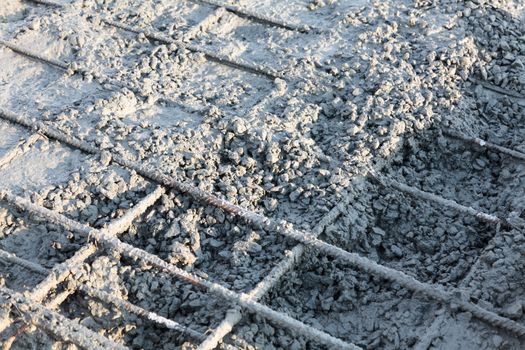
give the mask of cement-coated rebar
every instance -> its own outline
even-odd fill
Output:
[[[56,336],[66,342],[72,343],[86,350],[99,349],[113,349],[123,350],[128,348],[112,341],[95,332],[94,332],[74,321],[70,320],[63,316],[46,308],[41,304],[26,297],[22,294],[4,287],[0,287],[0,297],[4,303],[8,303],[14,306],[17,311],[22,315],[25,323],[32,324],[45,331]]]
[[[33,134],[28,137],[20,141],[4,154],[0,158],[0,169],[8,165],[11,161],[27,152],[31,147],[37,141],[41,138],[39,134]]]
[[[133,170],[139,174],[163,185],[189,195],[200,202],[217,207],[231,214],[239,217],[254,225],[271,232],[276,232],[310,246],[336,258],[341,259],[368,273],[379,276],[389,281],[399,284],[408,289],[422,294],[448,305],[457,305],[465,311],[470,311],[476,317],[494,326],[503,328],[521,337],[525,335],[525,327],[509,319],[504,318],[492,312],[470,303],[456,300],[451,293],[442,292],[442,286],[437,286],[420,282],[402,272],[378,264],[366,258],[354,253],[350,253],[321,241],[313,236],[292,228],[290,224],[284,221],[278,222],[229,202],[214,195],[203,191],[191,184],[173,180],[165,175],[139,165],[132,161],[123,158],[115,154],[112,158],[116,163]],[[30,127],[34,127],[43,134],[47,136],[93,154],[102,153],[99,149],[91,146],[82,141],[56,130],[53,130],[39,122],[32,121],[19,115],[0,109],[0,117],[13,122]],[[500,220],[489,215],[485,214],[477,217],[482,218]],[[469,214],[472,210],[475,216],[479,213],[470,207]],[[447,205],[449,200],[444,200]],[[449,202],[457,204],[453,200]]]
[[[157,33],[134,26],[115,21],[105,17],[100,17],[101,21],[108,25],[138,34],[141,33],[151,40],[156,40],[168,44],[173,44],[181,48],[196,52],[203,53],[208,60],[237,69],[264,76],[271,79],[279,78],[283,78],[282,74],[269,68],[239,59],[232,59],[228,57],[195,45],[185,43],[174,39],[161,33]],[[27,56],[46,61],[54,62],[53,64],[65,69],[67,69],[67,64],[65,68],[62,62],[48,58],[44,58],[41,55],[24,50],[15,47],[11,50],[19,52]],[[68,5],[64,5],[50,1],[32,0],[28,0],[41,4],[64,8]],[[0,43],[8,47],[13,44],[1,40]]]
[[[510,224],[505,220],[500,218],[495,215],[482,212],[471,207],[460,204],[453,200],[444,198],[435,194],[423,191],[412,186],[407,185],[390,178],[371,172],[369,172],[369,176],[376,180],[382,185],[386,187],[391,187],[405,193],[417,198],[433,202],[438,204],[455,210],[462,213],[473,216],[481,221],[493,224],[499,224],[504,227],[510,227]]]
[[[521,99],[525,99],[525,96],[515,91],[510,90],[502,88],[498,86],[492,84],[485,81],[473,78],[469,78],[471,81],[482,86],[487,89],[497,93],[515,98]]]
[[[198,3],[205,3],[213,6],[225,8],[228,12],[232,12],[240,17],[244,17],[263,24],[276,27],[294,31],[305,32],[309,32],[314,28],[304,25],[297,25],[285,22],[285,21],[270,17],[263,14],[254,12],[247,9],[244,9],[239,6],[234,5],[225,3],[221,1],[211,0],[189,0]]]
[[[105,231],[93,229],[86,235],[111,252],[117,252],[139,261],[153,265],[177,277],[182,280],[204,289],[218,297],[266,318],[314,341],[341,349],[360,349],[353,344],[345,342],[326,333],[303,323],[283,313],[274,310],[253,300],[250,296],[244,293],[240,294],[230,290],[217,283],[211,282],[181,269],[174,265],[166,262],[158,257],[141,249],[132,246],[119,240],[116,236]],[[51,222],[61,226],[66,230],[77,232],[81,234],[86,234],[84,225],[67,218],[46,208],[38,206],[24,198],[13,195],[4,191],[0,196],[0,200],[4,200],[30,213],[44,218]]]
[[[519,160],[525,161],[525,153],[524,153],[511,149],[491,143],[479,138],[475,137],[470,137],[456,131],[452,130],[443,130],[443,135],[460,140],[466,143],[472,144],[507,155]]]
[[[110,294],[70,279],[69,282],[77,289],[90,297],[95,298],[107,304],[111,304],[120,309],[132,313],[169,329],[177,331],[190,336],[201,341],[205,336],[201,333],[180,324],[155,313],[146,310],[129,302]],[[22,258],[17,257],[16,255],[0,249],[0,259],[12,264],[16,264],[29,270],[41,275],[47,275],[50,271],[42,266]],[[63,298],[53,298],[53,302],[60,303]],[[62,293],[69,295],[73,292],[68,289]],[[46,308],[51,308],[55,305],[47,303]]]
[[[272,268],[268,275],[255,286],[248,294],[255,300],[259,300],[271,290],[281,279],[286,273],[293,269],[294,266],[299,263],[306,248],[303,244],[298,244],[289,251],[285,253],[286,255],[277,265]],[[229,310],[223,320],[208,336],[205,341],[200,344],[198,350],[210,350],[215,349],[224,338],[228,334],[232,331],[234,326],[241,320],[242,316],[241,312],[239,308],[234,308]],[[320,235],[326,227],[335,220],[349,203],[350,197],[345,191],[342,196],[342,201],[328,212],[320,221],[313,230],[312,234],[316,237]]]

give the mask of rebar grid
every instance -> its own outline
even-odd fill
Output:
[[[20,141],[0,158],[0,169],[8,165],[11,161],[27,152],[33,144],[34,144],[42,137],[37,134],[33,134]]]
[[[40,61],[71,73],[72,74],[78,73],[81,74],[90,75],[94,77],[104,89],[112,91],[106,84],[114,86],[121,89],[126,88],[143,98],[148,99],[152,95],[145,94],[133,85],[127,82],[118,80],[110,77],[90,70],[75,63],[70,64],[42,55],[13,43],[0,39],[0,45],[3,45],[14,52]],[[188,106],[181,102],[172,100],[165,98],[159,98],[155,97],[156,101],[165,103],[169,105],[179,106],[190,112],[195,112],[195,107]]]
[[[243,60],[239,58],[233,60],[228,57],[198,46],[192,44],[188,44],[160,33],[143,29],[139,27],[130,25],[105,18],[100,20],[110,26],[130,32],[138,34],[142,34],[148,39],[161,42],[165,44],[172,44],[182,49],[186,49],[193,52],[204,54],[207,60],[254,74],[263,76],[272,80],[277,79],[275,78],[285,79],[282,73],[274,70],[274,69]]]
[[[401,183],[395,180],[370,171],[368,174],[371,178],[375,180],[385,187],[389,187],[393,188],[417,198],[433,202],[446,207],[451,208],[459,212],[476,217],[479,220],[488,223],[502,226],[510,229],[511,225],[505,220],[500,218],[495,215],[482,212],[471,207],[465,206],[458,203],[453,200],[444,198],[435,194],[423,191],[414,187]]]
[[[24,293],[27,298],[32,300],[35,302],[42,302],[49,292],[54,289],[69,276],[73,267],[74,266],[83,262],[93,255],[97,250],[96,246],[92,243],[89,243],[80,249],[70,258],[55,266],[44,280],[39,283],[35,288],[28,292]]]
[[[53,297],[51,300],[47,301],[43,304],[46,309],[53,310],[59,307],[74,291],[70,290],[65,290]],[[30,324],[24,323],[19,327],[17,328],[9,338],[5,341],[3,345],[2,350],[10,350],[13,344],[20,335],[24,333],[30,328]],[[0,253],[1,256],[1,250]]]
[[[291,251],[286,252],[286,257],[282,259],[279,263],[272,268],[268,275],[255,286],[248,294],[254,300],[259,300],[269,292],[280,280],[286,273],[293,269],[295,265],[299,263],[306,249],[303,244],[299,244],[293,247]],[[239,307],[228,310],[227,314],[223,320],[206,339],[198,347],[199,350],[210,350],[215,349],[224,338],[228,334],[232,331],[234,326],[241,320],[242,316]],[[341,202],[334,207],[323,217],[312,231],[312,235],[316,237],[320,235],[328,225],[335,220],[349,203],[350,197],[346,191],[344,191]]]
[[[48,293],[54,289],[68,277],[74,267],[82,263],[97,251],[96,245],[89,241],[85,246],[81,247],[72,257],[54,267],[43,281],[42,281],[30,291],[24,293],[27,298],[37,303],[42,302]],[[137,205],[128,211],[120,218],[110,223],[105,229],[108,234],[118,235],[126,230],[131,224],[133,220],[141,214],[157,200],[165,191],[162,186],[158,186],[155,190],[142,199]],[[76,231],[84,235],[88,235],[92,231],[91,227],[77,223],[63,216],[61,220],[76,226]],[[4,320],[0,324],[0,333],[10,324]],[[24,263],[25,268],[36,269],[35,265]],[[4,252],[0,257],[9,258]],[[0,192],[0,198],[5,194]]]
[[[495,151],[504,154],[508,155],[516,159],[520,160],[525,161],[525,153],[520,152],[515,150],[500,146],[475,137],[470,137],[456,131],[452,130],[442,130],[443,135],[452,138],[460,140],[468,144],[473,144],[489,150]]]
[[[525,327],[509,319],[500,316],[491,311],[486,310],[459,297],[458,290],[451,292],[445,292],[443,286],[424,283],[400,271],[383,266],[355,253],[350,253],[317,239],[312,235],[292,228],[290,224],[285,221],[275,221],[264,216],[248,210],[216,196],[201,190],[192,184],[170,179],[168,176],[146,168],[113,153],[112,160],[116,163],[133,170],[144,177],[170,188],[189,195],[196,200],[208,205],[214,206],[242,219],[251,224],[269,231],[274,231],[287,237],[293,239],[333,257],[342,260],[363,271],[400,285],[414,292],[420,293],[447,305],[453,305],[471,313],[477,318],[491,325],[505,329],[521,337],[525,335]],[[91,150],[92,155],[102,153],[98,148],[92,147],[82,141],[56,130],[52,130],[42,123],[28,119],[0,109],[0,117],[22,125],[35,128],[44,135],[83,150]],[[474,215],[479,214],[474,209]],[[47,214],[52,217],[57,214]]]
[[[16,53],[38,60],[42,62],[66,71],[72,74],[79,74],[90,75],[94,77],[103,89],[114,91],[106,85],[111,85],[121,89],[128,89],[138,96],[148,100],[153,97],[155,101],[167,104],[167,105],[180,107],[184,110],[190,113],[198,113],[203,111],[189,105],[188,105],[183,102],[167,98],[159,97],[144,93],[138,88],[127,82],[115,79],[108,76],[90,70],[75,63],[69,64],[37,53],[13,43],[6,41],[0,39],[0,45],[3,45]],[[269,96],[273,96],[271,92],[270,95],[264,98],[255,105],[251,110],[267,102]],[[221,110],[221,113],[225,116],[235,117],[235,115]],[[213,106],[205,102],[202,107],[206,108],[210,108]]]
[[[238,58],[234,60],[228,57],[195,45],[185,43],[182,41],[174,39],[161,33],[158,33],[112,20],[106,17],[100,16],[99,19],[106,24],[120,29],[138,34],[143,34],[147,39],[154,40],[168,44],[172,44],[182,49],[186,49],[193,52],[205,54],[206,59],[227,66],[254,74],[260,75],[270,79],[283,78],[283,74],[274,70],[274,69],[250,62],[247,62]],[[28,0],[28,1],[61,8],[65,8],[69,5],[64,5],[50,1],[32,0]],[[32,57],[40,59],[38,54]]]
[[[206,337],[203,334],[157,314],[146,310],[129,302],[108,293],[93,288],[74,280],[70,279],[66,281],[73,287],[65,291],[70,295],[73,290],[78,290],[91,297],[99,300],[107,304],[111,304],[122,310],[132,313],[168,329],[174,330],[190,336],[198,340],[202,340]],[[31,271],[44,276],[48,274],[49,270],[40,265],[18,257],[16,255],[0,249],[0,259],[10,263],[18,265]],[[80,268],[80,264],[74,267],[75,271]],[[45,306],[50,308],[50,304]]]
[[[9,304],[15,306],[17,311],[21,313],[25,323],[30,323],[45,331],[58,337],[66,342],[72,343],[86,350],[99,349],[116,349],[123,350],[128,348],[118,344],[87,328],[74,321],[72,321],[61,315],[46,308],[39,303],[32,300],[19,293],[4,287],[0,287],[0,299],[4,300]]]
[[[56,288],[58,284],[62,283],[71,273],[71,269],[75,266],[81,264],[96,252],[97,248],[95,244],[89,242],[81,248],[70,258],[54,267],[49,275],[42,281],[30,292],[26,293],[27,297],[37,302],[41,302],[50,291]],[[126,231],[130,226],[133,220],[143,213],[149,207],[154,204],[157,199],[166,191],[160,185],[153,192],[149,194],[134,207],[127,212],[120,218],[109,224],[104,230],[110,235],[117,235]],[[93,229],[86,225],[84,225],[62,216],[60,220],[68,222],[69,225],[75,225],[75,231],[85,236],[90,234]],[[4,194],[8,197],[13,196],[9,194]]]
[[[18,207],[34,215],[44,218],[50,222],[59,225],[64,229],[86,235],[89,240],[93,240],[102,246],[108,251],[126,255],[131,258],[157,267],[182,280],[204,289],[220,298],[242,307],[288,328],[316,342],[342,349],[361,349],[353,344],[345,342],[326,333],[303,323],[283,313],[274,310],[253,300],[250,296],[244,293],[240,294],[230,290],[217,283],[211,282],[181,269],[174,265],[166,262],[158,257],[141,249],[132,246],[119,240],[115,235],[111,235],[107,231],[93,229],[89,232],[85,232],[86,226],[48,209],[34,204],[25,198],[19,197],[8,192],[4,192],[0,194],[0,199]]]

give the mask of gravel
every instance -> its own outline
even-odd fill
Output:
[[[323,240],[424,281],[462,289],[469,300],[523,324],[525,200],[525,165],[511,157],[445,137],[444,131],[453,130],[525,153],[525,37],[524,4],[520,1],[446,1],[430,0],[398,1],[233,1],[240,7],[311,28],[303,33],[260,23],[204,2],[107,0],[61,1],[66,7],[56,8],[9,0],[0,9],[0,38],[69,64],[67,71],[28,59],[0,45],[0,102],[5,109],[34,118],[102,149],[102,157],[89,156],[41,136],[32,144],[22,142],[32,131],[0,122],[0,158],[15,148],[18,157],[0,164],[0,187],[94,228],[104,228],[154,190],[154,183],[112,162],[112,152],[194,185],[249,209],[310,232],[335,205],[348,202],[320,234]],[[332,335],[367,349],[439,349],[522,348],[524,341],[473,318],[471,314],[445,306],[309,250],[261,301],[265,304]],[[167,192],[120,236],[121,240],[237,292],[250,292],[296,244],[274,232],[266,232],[175,192]],[[84,264],[76,279],[204,333],[217,327],[232,306],[193,286],[116,253],[98,253]],[[200,342],[75,292],[57,310],[81,324],[133,349],[196,348]],[[3,203],[0,207],[0,248],[49,268],[67,259],[84,243],[83,239]],[[256,315],[246,313],[225,340],[242,348],[289,349],[318,348],[316,344]],[[506,220],[512,227],[501,227],[383,186],[366,176],[369,170]],[[20,292],[35,286],[41,277],[1,261],[0,283]],[[13,349],[69,346],[31,327],[14,341]],[[239,68],[242,61],[283,74],[275,79]],[[104,18],[150,31],[137,34],[108,25]],[[210,59],[202,50],[228,57],[230,66]],[[177,43],[147,39],[150,32],[165,34]],[[0,334],[2,342],[14,332],[12,327]],[[54,294],[68,287],[64,282]]]

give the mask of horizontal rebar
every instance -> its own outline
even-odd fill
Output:
[[[115,154],[111,157],[116,163],[133,170],[144,177],[163,185],[189,195],[198,201],[221,209],[226,212],[243,219],[247,222],[271,232],[273,231],[318,249],[326,254],[343,260],[368,273],[377,275],[387,280],[401,285],[408,289],[435,299],[449,305],[457,305],[464,310],[469,311],[476,317],[494,326],[502,328],[520,336],[525,336],[525,327],[511,320],[503,318],[492,312],[470,303],[463,301],[459,302],[452,294],[441,291],[442,286],[437,286],[420,282],[402,272],[378,264],[357,254],[346,252],[341,249],[318,240],[313,236],[289,227],[292,226],[285,221],[277,222],[257,213],[248,210],[197,188],[193,184],[172,180],[166,175],[148,169]],[[102,153],[99,149],[91,146],[80,140],[48,127],[43,124],[4,110],[0,109],[0,117],[18,124],[34,128],[46,136],[63,142],[71,146],[93,154]],[[485,214],[479,217],[490,219],[492,216]],[[479,213],[471,208],[476,216]]]
[[[22,314],[25,323],[30,323],[41,329],[58,337],[66,342],[72,343],[86,350],[99,349],[118,349],[123,350],[128,348],[112,341],[95,332],[94,332],[74,321],[70,320],[63,316],[46,308],[42,305],[19,293],[4,287],[0,287],[0,297],[5,302],[15,307],[17,311]]]
[[[391,187],[417,198],[433,202],[455,210],[459,212],[473,216],[481,221],[493,224],[499,224],[503,227],[509,228],[510,224],[505,220],[494,215],[485,213],[475,209],[458,203],[453,200],[444,198],[435,194],[423,191],[414,187],[401,183],[393,179],[371,172],[369,172],[369,176],[377,181],[382,185],[386,187]]]
[[[491,143],[476,137],[470,137],[456,131],[452,130],[443,130],[443,135],[460,140],[464,142],[474,144],[481,147],[498,152],[504,154],[508,155],[514,158],[525,161],[525,153],[517,151],[501,146]]]
[[[297,244],[291,251],[287,252],[285,257],[276,265],[272,269],[248,294],[255,300],[259,300],[271,290],[280,280],[286,273],[293,269],[294,265],[298,264],[305,251],[305,246],[302,244]],[[205,341],[200,344],[198,350],[208,350],[215,349],[225,336],[232,331],[234,326],[241,320],[242,315],[238,307],[228,310],[227,314],[223,320],[208,336]],[[313,230],[312,235],[316,237],[320,235],[326,227],[336,219],[348,204],[350,199],[346,191],[344,191],[341,202],[331,209],[319,222]]]
[[[190,336],[193,338],[201,340],[205,337],[203,334],[157,314],[146,310],[111,294],[96,289],[80,283],[71,279],[68,281],[78,290],[89,296],[97,299],[107,304],[111,304],[115,306],[120,310],[124,310],[137,315],[169,329],[177,331]],[[49,270],[40,265],[18,257],[16,255],[0,249],[0,259],[13,264],[16,264],[29,270],[41,275],[47,275]],[[69,289],[63,293],[71,294],[71,289]],[[49,309],[51,305],[46,305]]]
[[[303,323],[283,313],[274,310],[253,300],[250,296],[244,293],[239,294],[226,288],[219,284],[211,282],[168,263],[152,254],[123,242],[116,237],[103,230],[93,229],[86,235],[110,251],[125,254],[129,257],[150,264],[168,272],[182,280],[202,288],[215,295],[232,303],[240,306],[288,328],[316,342],[342,349],[358,349],[360,348],[350,343],[345,342],[326,333]],[[61,226],[66,230],[75,231],[81,234],[86,234],[84,225],[52,211],[34,204],[24,198],[5,192],[0,196],[0,200],[4,200],[32,214],[45,218],[51,222]]]

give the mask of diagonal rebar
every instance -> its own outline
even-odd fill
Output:
[[[442,133],[446,136],[452,138],[457,139],[469,144],[473,144],[489,150],[495,151],[504,154],[508,155],[516,159],[520,160],[525,161],[525,153],[524,153],[511,149],[491,143],[479,138],[475,137],[470,137],[456,131],[452,130],[443,130]]]
[[[54,267],[43,281],[42,281],[30,291],[25,293],[28,298],[36,302],[41,302],[51,290],[55,289],[57,285],[61,283],[71,274],[71,270],[77,265],[83,262],[91,256],[97,251],[96,244],[89,242],[82,247],[70,258]],[[128,211],[125,215],[109,224],[105,230],[110,234],[116,235],[125,231],[136,217],[142,213],[158,199],[164,192],[164,188],[157,186],[156,190],[149,194],[134,207]],[[75,231],[84,235],[88,235],[92,231],[91,227],[76,222],[65,217],[61,216],[62,221],[75,226]],[[0,332],[8,326],[8,323],[0,322]]]
[[[72,290],[68,289],[61,292],[54,296],[51,300],[47,301],[44,305],[46,309],[53,310],[59,307],[68,297],[75,292]],[[4,342],[2,350],[10,350],[13,344],[19,336],[28,330],[30,326],[28,323],[24,323],[19,327],[18,327],[12,335]],[[2,259],[3,253],[8,253],[0,249],[0,259]],[[8,260],[4,261],[12,262]],[[26,260],[25,262],[30,262]]]
[[[168,329],[174,330],[190,336],[196,339],[201,340],[205,338],[204,334],[203,334],[157,314],[146,310],[111,294],[87,286],[74,280],[71,279],[67,282],[70,282],[74,288],[93,298],[95,298],[107,304],[111,304],[122,310],[135,314],[162,326]],[[16,255],[0,249],[0,259],[12,264],[16,264],[29,270],[41,275],[47,275],[49,270],[40,265],[18,257]],[[71,293],[71,288],[67,292]],[[49,309],[51,305],[46,305]]]
[[[30,149],[32,145],[36,143],[41,137],[39,134],[33,134],[28,137],[20,141],[1,157],[0,158],[0,169],[8,165],[11,161],[20,156],[26,153]]]
[[[134,206],[130,209],[128,209],[124,215],[119,218],[112,221],[103,229],[109,233],[109,234],[116,235],[123,233],[131,226],[132,222],[145,212],[150,207],[165,193],[165,189],[163,186],[157,185],[154,191],[153,191],[143,198]]]
[[[63,282],[70,274],[71,270],[74,266],[83,262],[91,256],[97,251],[95,244],[89,243],[79,250],[70,258],[54,267],[46,278],[42,281],[33,289],[25,293],[26,297],[36,302],[42,302],[49,292],[55,288],[59,284]]]
[[[360,349],[353,344],[345,342],[326,333],[303,323],[283,313],[274,310],[253,300],[250,296],[244,293],[240,294],[230,290],[217,283],[211,282],[168,263],[156,256],[141,249],[132,246],[119,240],[115,235],[111,235],[107,231],[92,229],[86,236],[111,251],[126,255],[131,258],[157,267],[177,277],[182,280],[204,289],[213,294],[234,304],[239,305],[252,312],[260,315],[316,342],[342,349]],[[84,225],[52,211],[44,207],[37,206],[26,199],[4,191],[0,196],[0,200],[4,200],[30,213],[44,218],[49,221],[62,227],[66,230],[74,231],[81,234],[86,234]]]
[[[303,244],[297,244],[291,251],[287,252],[285,257],[276,265],[272,269],[267,276],[256,285],[248,294],[255,300],[259,300],[269,292],[281,279],[286,273],[293,269],[294,266],[299,263],[306,249]],[[241,320],[242,316],[239,307],[228,310],[226,317],[223,320],[208,336],[198,347],[199,350],[210,350],[215,349],[224,338],[228,334],[232,331],[234,326]],[[346,191],[344,191],[341,202],[331,209],[319,222],[313,230],[312,235],[316,237],[320,235],[328,225],[335,220],[349,203],[350,197]]]
[[[25,323],[33,324],[39,328],[58,337],[66,342],[72,343],[86,350],[99,349],[114,349],[123,350],[128,348],[112,341],[95,332],[94,332],[74,321],[70,320],[63,316],[46,308],[41,304],[30,299],[19,293],[4,287],[0,287],[0,298],[3,302],[14,306],[18,312],[22,314]]]
[[[38,302],[42,301],[48,293],[67,278],[71,273],[71,269],[83,262],[95,253],[98,250],[95,244],[90,242],[81,248],[70,258],[54,267],[49,275],[34,288],[27,296],[31,299]],[[134,220],[156,201],[164,192],[164,188],[158,186],[155,190],[147,196],[134,207],[128,211],[125,215],[109,224],[104,230],[111,235],[117,235],[126,231]],[[88,236],[93,229],[86,225],[81,224],[65,217],[61,220],[67,220],[68,224],[75,225],[75,231]]]
[[[197,3],[203,3],[218,7],[221,7],[225,9],[229,12],[236,14],[237,16],[246,18],[267,25],[284,29],[306,33],[314,31],[319,32],[322,30],[306,25],[297,25],[285,22],[285,21],[268,16],[248,10],[236,5],[230,4],[225,3],[221,1],[211,0],[188,0]]]
[[[64,70],[67,70],[69,65],[66,63],[56,59],[51,58],[30,50],[17,45],[6,40],[0,39],[0,44],[8,48],[14,52],[24,55],[31,58],[45,62],[51,65],[55,66]]]
[[[358,254],[349,252],[320,240],[308,233],[295,229],[289,224],[284,221],[276,222],[259,214],[254,213],[186,184],[183,188],[185,193],[198,193],[212,199],[212,201],[201,200],[206,203],[215,205],[220,208],[222,204],[226,205],[225,210],[246,219],[253,224],[258,225],[266,230],[276,232],[353,266],[367,273],[399,285],[415,293],[419,293],[444,304],[455,307],[471,313],[475,317],[490,325],[504,329],[520,337],[525,337],[525,326],[472,303],[463,298],[463,291],[455,288],[447,291],[444,286],[422,282],[401,271],[384,266]],[[98,242],[138,260],[149,263],[165,270],[185,281],[198,285],[223,298],[284,325],[313,340],[321,340],[327,344],[340,343],[339,339],[333,337],[256,302],[246,294],[237,294],[217,284],[202,279],[160,259],[156,256],[122,242],[117,237],[110,235],[103,231],[92,230],[90,236]],[[77,228],[82,232],[84,225],[75,222],[46,208],[40,207],[23,198],[4,192],[1,198],[34,214],[40,216],[69,230]],[[343,342],[348,347],[354,346]]]
[[[208,60],[237,69],[245,71],[272,79],[279,78],[284,78],[283,74],[276,71],[271,68],[265,67],[251,62],[247,62],[238,58],[234,59],[228,57],[195,45],[187,44],[182,41],[174,39],[161,33],[157,33],[134,26],[124,24],[120,22],[114,21],[108,18],[101,16],[100,19],[105,24],[127,31],[139,34],[142,33],[149,39],[158,41],[167,44],[172,44],[182,49],[186,49],[193,52],[203,53]],[[64,5],[50,1],[30,0],[29,1],[45,5],[48,5],[61,8],[65,8],[69,5]]]
[[[495,215],[482,212],[471,207],[459,204],[453,200],[444,198],[435,194],[423,191],[414,187],[401,183],[395,180],[370,171],[368,175],[385,187],[389,187],[393,188],[417,198],[433,202],[438,204],[455,210],[462,213],[476,217],[478,220],[492,224],[500,225],[507,228],[511,227],[509,223],[505,220],[500,218]]]
[[[256,22],[279,28],[306,33],[311,31],[320,32],[322,30],[306,25],[297,25],[293,24],[258,13],[242,8],[239,6],[225,3],[214,0],[188,0],[198,4],[207,4],[232,13],[236,14],[237,16],[246,18]],[[49,6],[59,7],[64,7],[63,4],[48,0],[25,0],[27,1]]]
[[[239,58],[235,60],[207,49],[191,44],[187,44],[179,40],[174,39],[161,33],[143,29],[139,27],[108,19],[101,19],[105,24],[130,32],[138,34],[142,34],[148,39],[161,42],[165,44],[172,44],[180,48],[199,53],[203,53],[208,60],[233,68],[242,70],[251,73],[263,76],[272,80],[277,79],[275,78],[285,79],[285,75],[271,68],[245,61]]]
[[[194,39],[201,32],[205,31],[214,25],[225,15],[226,11],[223,7],[218,7],[210,14],[206,16],[203,20],[196,24],[191,27],[187,32],[183,34],[182,42],[187,43]]]
[[[37,60],[68,72],[71,74],[80,74],[93,76],[103,89],[110,91],[115,91],[111,87],[130,90],[136,95],[148,101],[152,99],[156,102],[181,108],[188,113],[201,113],[205,109],[216,107],[206,102],[201,102],[202,108],[197,108],[176,99],[165,98],[142,92],[140,89],[126,81],[118,80],[111,77],[91,70],[75,63],[68,63],[42,55],[27,48],[18,45],[11,42],[0,39],[0,44],[21,55]],[[221,114],[225,116],[234,117],[234,115],[221,109]],[[267,102],[265,97],[260,103]],[[257,103],[254,107],[259,106]]]
[[[368,273],[377,275],[387,280],[399,284],[412,291],[420,293],[448,305],[457,305],[464,310],[470,312],[476,317],[494,326],[505,329],[519,336],[525,336],[525,327],[511,320],[502,317],[490,311],[484,309],[474,304],[459,299],[455,296],[442,290],[442,286],[423,283],[401,272],[378,264],[366,258],[354,253],[350,253],[316,239],[316,238],[301,231],[293,229],[286,221],[277,222],[257,213],[248,210],[216,196],[201,190],[190,183],[183,183],[177,180],[173,180],[164,174],[146,168],[115,154],[112,159],[116,163],[133,170],[144,177],[163,185],[189,195],[200,202],[217,207],[230,214],[238,217],[253,225],[260,227],[268,231],[273,231],[320,250],[326,254],[343,260]],[[0,109],[0,117],[27,127],[34,128],[46,136],[93,154],[101,154],[100,149],[91,146],[85,142],[48,127],[42,123]],[[487,214],[480,215],[474,208],[466,211],[482,218],[500,220]],[[445,200],[446,204],[458,204],[450,200],[450,203]]]
[[[518,93],[518,92],[502,88],[498,86],[492,84],[486,81],[470,77],[469,80],[473,82],[482,86],[487,89],[497,93],[515,98],[521,99],[525,99],[525,95]]]

